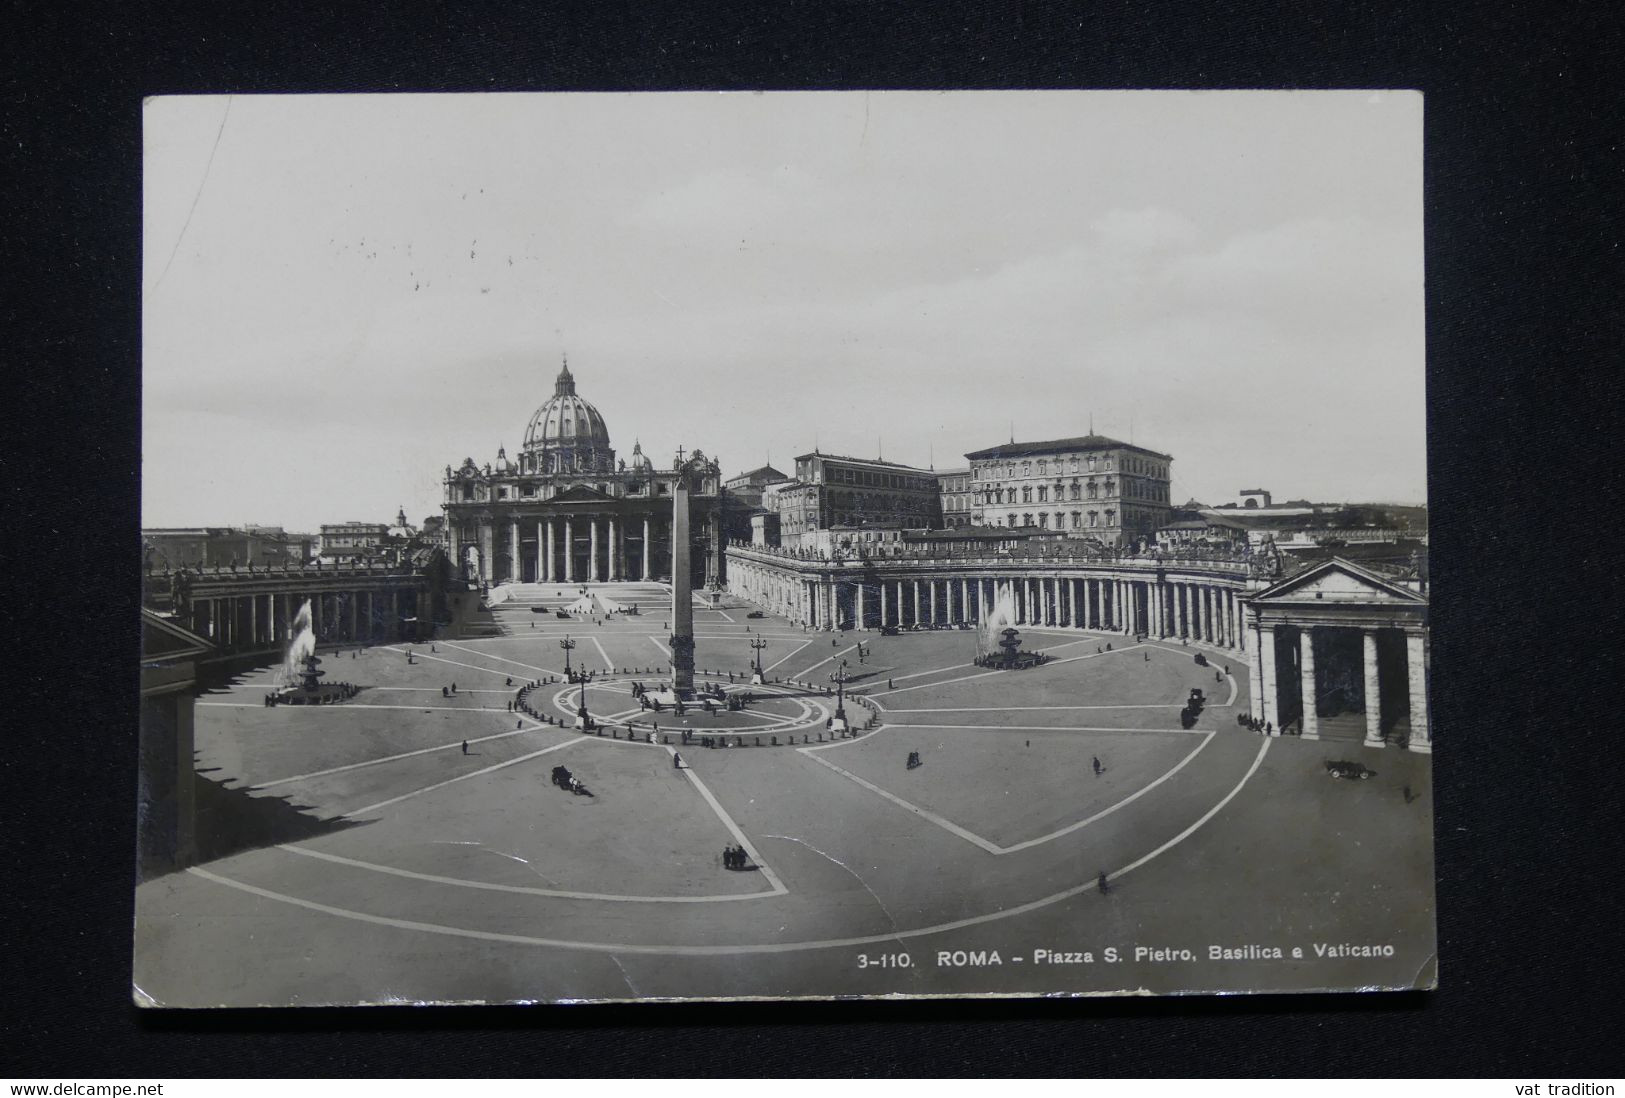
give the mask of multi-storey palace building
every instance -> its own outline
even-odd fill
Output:
[[[941,501],[936,473],[891,462],[824,454],[815,452],[797,456],[793,481],[776,485],[772,496],[779,510],[781,540],[795,547],[807,535],[834,527],[871,525],[917,528],[941,527]]]
[[[520,451],[511,462],[501,447],[494,462],[478,467],[470,457],[458,468],[446,467],[444,505],[448,546],[461,575],[477,582],[579,582],[669,578],[672,560],[670,535],[677,464],[689,468],[693,583],[712,587],[721,580],[723,542],[720,466],[697,450],[673,462],[673,469],[658,469],[635,442],[630,461],[617,460],[603,416],[578,394],[567,361],[555,381],[555,393],[531,416]]]
[[[936,472],[944,528],[965,527],[972,525],[972,490],[969,468]]]
[[[966,454],[971,466],[971,521],[972,525],[1027,526],[1074,531],[1113,547],[1149,538],[1169,520],[1171,456],[1095,434],[1074,438],[1005,444]]]

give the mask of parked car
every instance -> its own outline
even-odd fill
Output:
[[[745,616],[749,619],[761,619],[765,617],[764,611],[751,611]]]

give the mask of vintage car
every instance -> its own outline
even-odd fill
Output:
[[[883,626],[880,630],[880,634],[884,636],[895,636],[899,635],[899,628],[896,626]]]
[[[764,611],[751,611],[745,616],[749,619],[761,619],[765,617]]]
[[[1366,767],[1361,762],[1342,760],[1335,761],[1329,760],[1325,764],[1328,772],[1333,778],[1364,780],[1371,778],[1376,772]]]

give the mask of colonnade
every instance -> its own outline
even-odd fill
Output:
[[[390,586],[385,588],[329,589],[315,591],[249,592],[233,594],[194,594],[190,604],[190,628],[224,652],[251,652],[283,646],[291,639],[294,621],[304,601],[310,601],[312,629],[320,640],[387,641],[398,639],[401,618],[419,616],[421,593],[417,587]]]
[[[1238,651],[1246,650],[1241,605],[1247,579],[1241,575],[1219,579],[1096,570],[1042,574],[1012,570],[972,574],[916,569],[898,561],[858,574],[768,559],[762,560],[729,552],[729,591],[791,620],[818,629],[897,627],[984,623],[1002,598],[1009,598],[1004,614],[1016,626],[1084,629],[1185,640]]]

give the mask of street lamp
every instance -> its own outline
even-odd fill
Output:
[[[766,639],[758,635],[751,640],[750,644],[755,652],[755,663],[753,681],[754,686],[764,684],[764,670],[761,663],[761,653],[767,646]]]
[[[837,708],[834,715],[834,719],[843,729],[846,725],[847,719],[844,710],[844,684],[849,678],[845,670],[848,665],[848,660],[842,659],[837,671],[829,677],[837,684],[838,690]]]
[[[567,678],[571,676],[570,653],[577,644],[568,635],[559,642],[561,648],[565,651],[566,659],[566,672]]]

